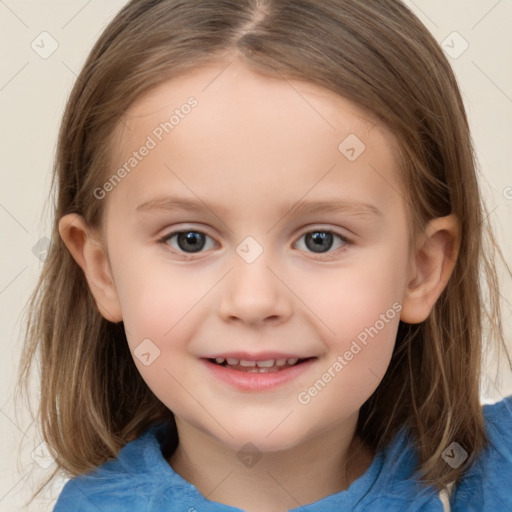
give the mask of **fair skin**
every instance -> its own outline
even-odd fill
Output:
[[[180,445],[168,460],[171,467],[210,500],[256,512],[283,512],[345,489],[365,472],[374,457],[354,433],[360,408],[379,385],[390,361],[400,320],[410,323],[423,322],[441,293],[453,269],[458,247],[458,226],[453,215],[433,220],[410,246],[407,206],[393,155],[395,142],[391,134],[347,100],[313,84],[270,78],[256,73],[237,60],[220,72],[227,63],[212,64],[165,83],[139,98],[130,108],[116,130],[110,177],[165,119],[192,95],[199,102],[104,199],[105,221],[101,233],[92,231],[78,214],[67,215],[60,220],[60,236],[84,272],[101,314],[112,323],[123,320],[131,353],[148,338],[161,353],[147,366],[134,356],[138,370],[155,395],[175,413]],[[241,390],[217,378],[205,366],[203,357],[237,351],[255,354],[270,350],[314,358],[300,375],[270,390]],[[365,329],[375,325],[383,313],[388,315],[378,333],[307,404],[299,401],[298,394],[310,388]],[[157,196],[172,194],[209,206],[202,211],[136,211],[138,205]],[[330,200],[370,204],[381,213],[354,210],[297,212],[291,208],[301,202]],[[202,251],[194,252],[176,236],[161,244],[157,240],[178,230],[207,233]],[[337,147],[349,134],[356,134],[367,148],[352,162]],[[250,264],[236,252],[241,242],[250,235],[264,251]],[[249,442],[256,446],[262,457],[249,468],[236,455]],[[322,252],[313,252],[307,232],[335,234]],[[396,314],[389,314],[393,304],[401,306]]]

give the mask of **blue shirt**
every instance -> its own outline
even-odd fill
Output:
[[[156,423],[138,438],[123,447],[116,458],[105,463],[91,473],[73,478],[67,481],[60,494],[53,512],[240,512],[241,509],[208,500],[192,485],[175,472],[163,456],[162,449],[167,427],[162,423]],[[326,497],[314,503],[294,508],[292,512],[380,512],[442,512],[446,509],[437,491],[411,478],[417,460],[414,445],[403,427],[388,446],[377,454],[368,469],[345,490]],[[450,498],[451,512],[512,512],[512,395],[497,403],[483,406],[486,429],[490,442],[453,492]]]

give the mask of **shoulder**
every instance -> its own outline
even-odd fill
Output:
[[[452,489],[450,498],[440,495],[431,487],[426,487],[411,477],[417,462],[417,451],[413,440],[406,429],[401,430],[385,451],[385,459],[379,478],[373,487],[374,495],[370,504],[376,511],[385,508],[388,512],[407,510],[435,511],[448,510],[452,512],[485,512],[512,511],[512,395],[496,403],[483,405],[482,409],[488,441],[488,445],[479,455],[456,488]],[[449,500],[450,508],[443,504]]]
[[[128,443],[121,449],[116,458],[104,463],[92,472],[75,477],[66,482],[52,512],[89,512],[101,510],[108,510],[113,512],[129,510],[143,511],[150,510],[150,501],[157,491],[161,491],[162,484],[168,484],[172,479],[164,478],[166,468],[170,473],[170,467],[165,460],[160,450],[161,440],[165,428],[163,424],[155,424],[138,438]]]
[[[453,512],[512,510],[512,394],[496,403],[483,405],[483,412],[488,440],[488,445],[482,452],[454,491],[451,501]]]

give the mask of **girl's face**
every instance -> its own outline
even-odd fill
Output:
[[[106,203],[105,232],[113,281],[129,344],[140,373],[157,397],[174,412],[181,428],[195,428],[236,449],[250,442],[261,450],[283,450],[355,422],[361,406],[375,390],[386,372],[394,347],[402,303],[407,288],[410,259],[406,204],[397,173],[393,136],[352,103],[327,90],[307,83],[264,77],[237,61],[203,67],[162,85],[142,97],[131,107],[117,129],[111,180],[94,194]],[[231,362],[231,368],[211,361]]]

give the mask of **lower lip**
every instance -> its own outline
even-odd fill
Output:
[[[316,358],[311,358],[297,365],[280,370],[266,373],[248,372],[233,369],[213,363],[206,359],[202,360],[215,377],[223,381],[233,387],[243,391],[263,391],[273,389],[290,381],[298,377],[308,370],[314,362]]]

